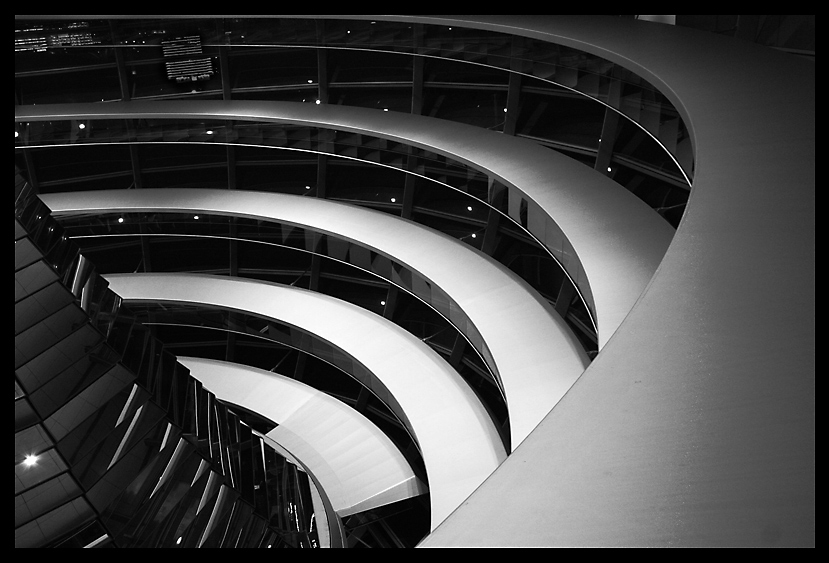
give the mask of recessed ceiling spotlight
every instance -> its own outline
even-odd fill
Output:
[[[30,454],[25,457],[25,458],[23,463],[27,466],[29,467],[33,466],[37,464],[38,457],[34,454]]]
[[[380,304],[383,306],[385,306],[386,302],[385,300],[381,300]]]
[[[467,206],[467,210],[470,211],[472,211],[472,206]]]
[[[389,200],[393,203],[397,202],[396,201],[396,198],[393,197]]]
[[[124,222],[124,218],[123,217],[119,217],[118,219],[118,223],[122,223]]]
[[[472,233],[472,238],[476,238],[477,234],[476,236],[476,233]]]
[[[318,105],[321,104],[321,100],[318,99],[314,102]]]
[[[18,138],[19,136],[19,132],[17,131],[15,131],[15,138]]]
[[[607,172],[611,172],[612,168],[611,170],[611,167],[607,167]]]
[[[207,129],[206,134],[211,135],[213,134],[213,131],[212,130],[208,130]]]
[[[86,128],[86,125],[83,123],[81,123],[78,125],[79,129],[83,129],[82,130]]]
[[[194,220],[198,220],[199,219],[199,215],[194,215],[193,218]]]

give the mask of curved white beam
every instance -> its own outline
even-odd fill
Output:
[[[328,395],[288,377],[248,366],[216,360],[178,356],[178,361],[190,370],[191,374],[219,398],[261,414],[279,425],[266,434],[303,463],[320,482],[338,515],[342,517],[428,492],[428,488],[415,475],[404,457],[388,437],[360,413]]]
[[[113,119],[142,118],[203,118],[274,122],[314,126],[362,133],[406,143],[446,155],[496,178],[510,188],[510,215],[518,220],[521,197],[529,201],[528,228],[560,261],[594,310],[598,327],[599,349],[604,346],[628,313],[654,274],[674,234],[673,228],[633,194],[606,176],[568,157],[527,140],[467,125],[422,116],[335,105],[261,101],[192,101],[143,101],[15,107],[15,121],[33,121],[87,118]]]
[[[302,226],[348,239],[394,259],[426,277],[450,296],[476,327],[492,356],[504,389],[509,413],[512,450],[516,448],[564,395],[589,363],[585,352],[565,322],[537,292],[507,268],[469,246],[429,228],[383,213],[351,205],[313,198],[260,192],[190,189],[143,189],[139,190],[113,190],[50,194],[40,196],[58,218],[80,213],[154,211],[211,213],[277,221]]]
[[[123,274],[105,276],[114,292],[127,301],[148,301],[194,303],[247,312],[286,323],[314,334],[351,355],[383,383],[403,409],[411,424],[422,453],[429,482],[431,506],[431,526],[432,530],[467,498],[506,457],[500,437],[489,416],[473,392],[458,374],[431,348],[395,324],[366,310],[331,297],[298,288],[270,283],[204,275],[184,274]]]

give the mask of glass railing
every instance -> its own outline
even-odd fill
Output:
[[[65,78],[72,88],[61,88],[61,101],[95,101],[120,99],[119,78],[114,52],[117,48],[124,61],[126,87],[134,98],[190,95],[223,97],[219,68],[224,65],[231,69],[230,89],[252,90],[282,86],[291,90],[306,89],[308,101],[313,101],[319,79],[316,50],[322,48],[331,54],[333,69],[340,50],[427,57],[481,67],[484,77],[469,78],[476,86],[494,82],[506,86],[506,79],[500,81],[487,69],[516,73],[589,97],[631,120],[668,153],[690,187],[693,176],[693,153],[687,128],[669,100],[644,78],[604,58],[569,47],[541,40],[464,27],[400,22],[288,18],[276,19],[260,18],[194,19],[54,21],[16,21],[16,42],[22,46],[16,54],[25,70],[16,74],[23,103],[49,103],[52,80],[39,81],[37,73],[46,70],[72,71]],[[199,37],[200,57],[209,58],[216,72],[208,78],[177,84],[155,68],[165,60],[164,42],[177,37]],[[329,78],[332,89],[338,84],[379,82],[409,84],[412,76],[399,70],[412,67],[411,62],[381,59],[374,64],[362,63],[363,73],[353,65],[345,65],[342,75]],[[82,36],[69,37],[67,27],[73,24]],[[440,72],[437,68],[430,80],[439,84]],[[366,106],[368,102],[353,100],[347,104]],[[458,74],[453,72],[452,82],[457,82]]]
[[[489,379],[504,393],[495,361],[488,346],[470,318],[446,292],[418,272],[388,256],[340,237],[311,229],[307,227],[281,223],[276,221],[206,214],[199,214],[196,220],[192,214],[153,212],[152,213],[104,214],[62,218],[61,223],[71,237],[80,243],[80,239],[89,237],[154,236],[179,236],[229,239],[282,247],[318,255],[353,266],[396,285],[433,309],[466,338],[470,345],[480,356]]]
[[[494,210],[546,250],[565,272],[565,279],[576,289],[588,317],[587,330],[595,334],[596,328],[592,294],[582,265],[569,241],[560,228],[535,202],[514,188],[505,186],[482,171],[445,156],[398,142],[363,134],[295,125],[239,122],[170,119],[106,120],[69,120],[21,123],[21,135],[15,139],[18,146],[35,147],[124,143],[189,143],[242,145],[325,154],[396,169],[448,188],[462,197],[449,205],[434,197],[420,198],[419,212],[434,207],[433,211],[464,222],[464,226],[452,225],[449,233],[480,249],[483,239],[477,235],[486,226],[488,213]],[[387,198],[387,191],[358,193],[339,194],[332,190],[328,197],[339,198],[379,208],[402,209],[402,198]],[[463,331],[483,355],[497,377],[497,370],[482,341],[473,328]],[[314,187],[297,185],[293,193],[316,195]],[[526,281],[535,287],[538,279],[530,277]],[[445,231],[431,219],[428,225]],[[434,305],[442,305],[446,299],[436,298]],[[354,264],[371,270],[372,264]],[[411,218],[418,221],[422,214],[414,213]],[[536,288],[547,294],[551,288]],[[467,322],[459,318],[461,325]]]

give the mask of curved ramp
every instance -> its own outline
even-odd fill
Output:
[[[241,191],[190,189],[144,189],[140,190],[112,190],[50,194],[41,196],[57,218],[78,214],[147,211],[183,211],[229,215],[290,223],[339,236],[373,249],[422,274],[451,297],[479,332],[494,361],[503,386],[509,412],[512,449],[516,448],[563,396],[585,369],[589,361],[583,349],[563,320],[537,292],[507,268],[469,246],[441,233],[387,214],[337,202],[291,195]]]
[[[147,301],[192,303],[242,311],[281,321],[313,333],[350,354],[382,382],[400,405],[411,423],[425,463],[430,489],[432,530],[438,525],[482,483],[506,457],[500,437],[489,416],[472,391],[454,370],[428,346],[396,325],[361,308],[327,296],[290,286],[205,275],[179,274],[123,274],[105,276],[112,290],[126,301]]]
[[[178,356],[178,361],[190,370],[191,374],[219,398],[259,413],[279,424],[266,435],[285,448],[308,468],[320,482],[338,515],[342,517],[428,492],[428,487],[417,478],[403,456],[385,434],[359,413],[336,399],[286,376],[240,364],[202,358]]]

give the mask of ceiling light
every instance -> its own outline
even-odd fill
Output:
[[[476,236],[476,233],[472,233],[472,238],[476,238],[477,234]]]
[[[384,108],[383,111],[387,112],[388,110],[389,112],[388,108]]]
[[[306,190],[310,190],[311,188],[311,186],[307,185],[305,187]]]
[[[37,461],[37,456],[33,454],[28,454],[25,458],[23,463],[27,466],[30,467],[36,465]]]
[[[313,81],[312,79],[308,79],[307,81],[310,85],[311,83],[312,85]]]
[[[83,123],[81,123],[78,125],[79,129],[85,129],[86,125]]]
[[[314,102],[318,105],[321,104],[321,100],[318,99]]]
[[[472,211],[472,206],[467,206],[467,210],[470,211]]]
[[[15,138],[18,138],[19,136],[19,132],[17,131],[15,131]]]
[[[211,135],[213,134],[213,131],[212,130],[208,130],[207,129],[206,134]]]
[[[383,306],[385,306],[386,302],[385,300],[381,300],[380,304]]]
[[[199,215],[195,215],[194,214],[193,219],[197,220],[199,219]]]
[[[124,218],[123,217],[119,217],[118,219],[118,223],[122,223],[124,222]]]
[[[607,168],[607,172],[611,172],[611,167],[608,166]]]
[[[389,200],[393,203],[397,202],[396,201],[396,198],[393,197]]]

